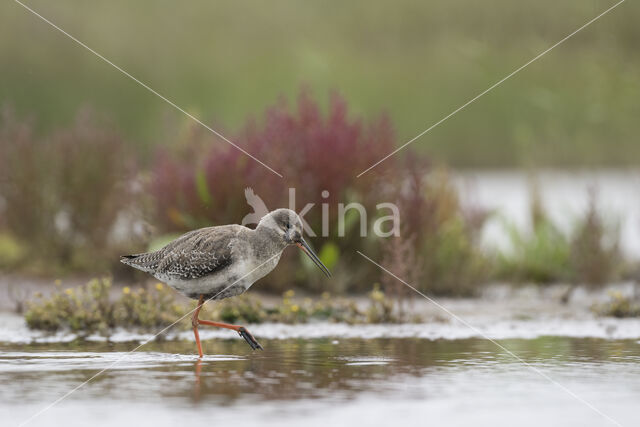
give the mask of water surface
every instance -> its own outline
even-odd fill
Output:
[[[203,345],[207,356],[200,362],[193,356],[194,343],[186,341],[152,342],[133,353],[126,353],[138,346],[137,342],[112,343],[75,341],[70,343],[40,344],[0,344],[0,417],[5,425],[17,425],[105,367],[117,364],[32,421],[27,425],[111,425],[164,426],[184,424],[220,426],[225,423],[236,425],[391,425],[545,425],[605,426],[614,424],[485,339],[435,340],[411,338],[346,339],[313,339],[261,340],[266,351],[252,353],[241,340],[208,339]],[[509,339],[499,341],[529,364],[555,380],[625,426],[638,425],[638,403],[640,399],[640,342],[636,340],[613,340],[585,338],[542,337],[534,340]]]

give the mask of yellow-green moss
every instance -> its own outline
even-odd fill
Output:
[[[640,304],[634,303],[632,299],[623,295],[622,293],[615,291],[609,292],[610,300],[604,303],[592,306],[592,309],[596,314],[604,316],[609,316],[621,318],[630,317],[640,317]]]
[[[55,331],[66,328],[79,333],[108,333],[111,328],[122,327],[130,329],[156,330],[169,326],[184,316],[183,321],[177,323],[176,327],[184,329],[190,327],[189,314],[195,307],[195,302],[181,303],[176,298],[176,293],[164,285],[157,283],[152,286],[130,288],[126,287],[115,293],[109,278],[90,280],[86,285],[74,288],[64,288],[58,280],[54,291],[48,298],[38,293],[27,304],[25,318],[29,328],[50,331]],[[246,294],[233,298],[205,305],[200,318],[215,319],[232,323],[260,323],[264,322],[303,323],[313,320],[353,323],[393,323],[401,321],[392,301],[377,286],[368,295],[368,302],[362,308],[353,300],[324,293],[318,298],[295,298],[295,292],[290,290],[284,293],[281,300],[272,307],[264,307],[256,295]]]

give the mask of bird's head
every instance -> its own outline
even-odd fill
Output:
[[[277,209],[264,216],[260,221],[259,227],[266,227],[270,229],[274,232],[288,245],[294,244],[300,248],[328,277],[332,277],[326,266],[321,262],[319,258],[303,238],[303,224],[301,219],[294,211],[287,209]]]

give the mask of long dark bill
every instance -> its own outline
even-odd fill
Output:
[[[300,242],[295,243],[323,272],[326,276],[330,278],[331,274],[327,267],[325,266],[304,239],[301,238]]]

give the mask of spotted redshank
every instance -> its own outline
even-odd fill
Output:
[[[264,216],[254,230],[237,224],[202,228],[186,233],[155,252],[121,256],[122,262],[150,274],[186,296],[198,300],[197,306],[192,316],[192,324],[199,355],[203,356],[198,329],[199,324],[230,329],[239,333],[254,350],[263,348],[244,326],[198,319],[201,307],[207,300],[218,300],[242,294],[255,282],[266,275],[276,267],[283,251],[287,246],[295,244],[330,278],[330,272],[303,238],[303,223],[294,211],[287,209],[278,209]]]

